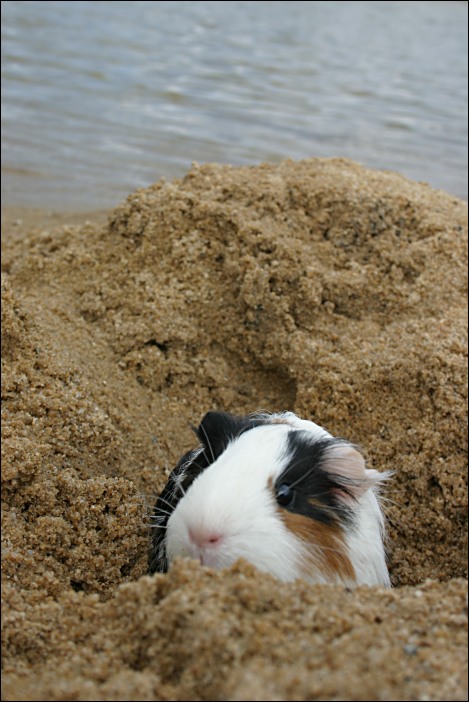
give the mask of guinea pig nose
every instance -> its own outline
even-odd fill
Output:
[[[201,548],[208,546],[214,546],[219,543],[223,539],[222,534],[216,531],[212,530],[208,530],[200,528],[189,527],[188,531],[190,540],[197,546]]]

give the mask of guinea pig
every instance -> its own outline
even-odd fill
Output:
[[[187,557],[199,560],[204,565],[219,569],[228,567],[241,557],[284,582],[303,579],[312,583],[342,583],[349,587],[365,584],[390,587],[384,547],[384,519],[379,502],[379,486],[391,475],[366,468],[364,459],[356,447],[347,441],[336,438],[314,422],[301,419],[291,412],[255,414],[243,417],[221,412],[208,412],[195,432],[201,445],[181,457],[156,503],[149,566],[149,573],[166,572],[175,557]]]

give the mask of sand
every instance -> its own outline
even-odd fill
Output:
[[[108,218],[82,224],[14,216],[4,218],[2,269],[2,446],[3,700],[467,700],[467,205],[460,200],[392,173],[372,171],[344,159],[312,159],[257,167],[194,166],[182,180],[157,184],[131,194]],[[190,429],[209,408],[237,412],[291,410],[362,446],[370,467],[396,471],[386,497],[392,589],[280,584],[242,561],[224,573],[181,560],[167,575],[145,575],[149,538],[147,513],[179,456],[195,443]]]

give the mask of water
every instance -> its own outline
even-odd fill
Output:
[[[391,169],[467,198],[467,2],[229,2],[188,1],[178,2],[34,2],[9,0],[2,2],[2,189],[4,204],[63,209],[112,208],[131,191],[160,179],[184,175],[192,161],[214,161],[236,165],[314,156],[345,156],[371,167]]]

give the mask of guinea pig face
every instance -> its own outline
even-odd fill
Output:
[[[175,557],[191,557],[210,567],[221,568],[229,566],[241,557],[285,582],[301,578],[314,582],[341,582],[351,585],[360,583],[389,585],[382,541],[383,521],[374,489],[379,479],[377,472],[366,470],[363,459],[356,449],[347,442],[334,439],[328,432],[312,422],[300,419],[291,413],[237,417],[228,414],[209,412],[196,432],[202,446],[185,455],[177,465],[156,504],[154,537],[150,557],[150,572],[166,570]]]

